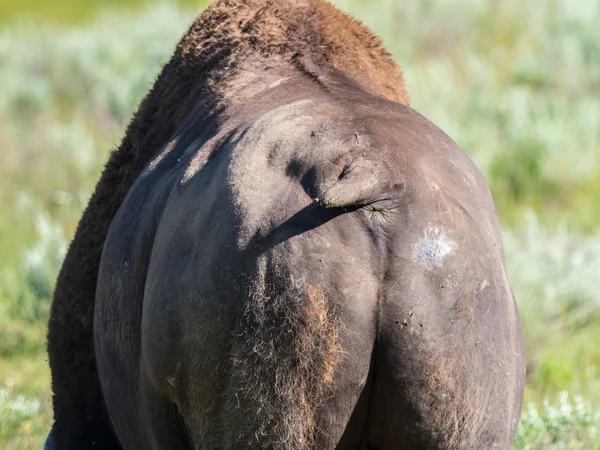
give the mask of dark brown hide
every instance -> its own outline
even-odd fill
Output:
[[[53,436],[57,449],[84,448],[95,442],[95,448],[119,448],[112,439],[103,440],[109,432],[95,364],[92,323],[98,266],[107,230],[126,194],[144,166],[169,139],[195,108],[200,108],[207,116],[243,103],[246,99],[235,97],[235,89],[225,82],[244,73],[246,67],[257,66],[267,71],[274,56],[292,71],[306,71],[318,78],[321,68],[336,68],[357,82],[367,91],[404,104],[408,102],[401,71],[382,47],[380,41],[363,25],[321,0],[222,0],[214,3],[197,19],[179,43],[173,56],[163,70],[131,121],[121,145],[112,154],[82,217],[58,278],[49,322],[48,347],[52,377],[54,416]]]
[[[326,87],[302,73],[272,84],[246,105],[228,113],[212,136],[205,136],[206,122],[196,118],[186,123],[136,180],[110,227],[100,263],[94,327],[98,369],[107,406],[123,448],[217,449],[260,448],[288,450],[397,449],[508,449],[519,419],[524,379],[523,341],[514,301],[506,276],[501,235],[489,190],[472,161],[438,128],[405,106],[367,94],[339,74],[328,71]]]
[[[100,314],[100,333],[123,333],[123,354],[103,353],[106,361],[117,361],[142,378],[127,377],[112,395],[123,396],[123,410],[110,410],[125,448],[190,448],[190,442],[205,442],[205,448],[239,448],[241,441],[255,438],[261,448],[334,448],[339,437],[339,448],[368,448],[386,449],[399,435],[408,436],[400,448],[467,448],[473,442],[497,443],[504,449],[514,434],[522,390],[521,352],[511,365],[494,368],[495,380],[506,380],[510,409],[498,412],[498,422],[510,417],[511,423],[493,423],[472,407],[501,404],[497,391],[483,399],[469,390],[471,377],[457,378],[482,362],[458,352],[474,348],[483,337],[476,333],[453,346],[442,342],[444,333],[454,333],[443,320],[456,316],[447,323],[461,322],[469,312],[469,296],[423,325],[415,317],[430,317],[419,305],[399,304],[394,292],[410,292],[408,273],[417,280],[421,270],[382,274],[396,281],[376,287],[376,282],[349,278],[356,296],[364,290],[365,305],[358,301],[350,317],[342,315],[324,281],[289,286],[293,274],[271,261],[260,267],[249,264],[248,273],[259,273],[265,283],[252,282],[247,295],[248,308],[234,336],[236,371],[229,388],[222,387],[228,414],[213,435],[196,436],[190,424],[205,422],[192,415],[194,404],[170,391],[171,374],[157,375],[170,362],[159,359],[170,352],[155,352],[150,375],[140,368],[140,348],[127,346],[140,340],[139,305],[132,305],[144,284],[157,223],[175,185],[193,183],[209,158],[219,167],[239,129],[252,133],[254,123],[280,107],[311,98],[320,109],[321,124],[296,144],[330,149],[372,145],[371,134],[380,148],[406,150],[418,163],[410,166],[412,183],[399,182],[397,167],[387,170],[388,156],[337,160],[323,173],[323,161],[289,160],[286,175],[300,184],[319,209],[317,221],[308,210],[288,219],[259,242],[262,249],[277,259],[279,250],[299,226],[311,228],[331,220],[331,227],[343,220],[360,236],[353,251],[368,253],[370,242],[364,235],[364,226],[344,214],[401,185],[416,189],[431,171],[458,179],[475,169],[461,158],[462,171],[453,172],[454,162],[436,167],[437,158],[419,160],[421,151],[442,146],[458,156],[459,150],[440,132],[409,109],[402,74],[371,31],[321,0],[218,0],[192,24],[132,120],[121,145],[112,154],[79,225],[57,281],[48,334],[55,421],[52,432],[55,450],[121,449],[110,424],[96,366],[93,323],[98,274],[102,256],[106,274],[112,274],[111,260],[129,246],[137,264],[127,282],[140,283],[123,302]],[[429,270],[430,259],[445,251],[439,232],[423,223],[400,218],[406,229],[397,242],[423,235],[424,250],[389,249],[389,258],[415,258],[416,265]],[[477,214],[474,204],[484,210],[494,245],[501,245],[489,193],[482,179],[471,180],[477,187],[473,193],[451,197],[462,218]],[[495,344],[501,355],[520,349],[518,316],[503,310],[498,324],[490,325],[490,334],[499,341],[477,355],[489,357]],[[348,323],[367,329],[369,336],[356,345],[368,357],[352,368],[342,354],[349,351]],[[290,386],[271,397],[272,385],[259,383],[273,375],[272,361],[286,362],[289,354],[299,355],[294,364],[304,375],[296,378],[283,364],[275,374]],[[297,332],[272,352],[260,347],[272,337],[273,329],[264,325],[273,319]],[[481,290],[505,293],[500,248],[490,253],[496,273]],[[416,341],[398,334],[409,326],[437,330]],[[385,123],[392,129],[401,124],[406,135],[384,138],[376,123]],[[415,202],[410,208],[421,218],[429,217],[425,202]],[[242,394],[241,403],[256,411],[252,416],[234,408],[238,390]],[[390,209],[373,207],[368,217],[390,218]],[[338,386],[360,386],[360,400],[353,389],[348,402]],[[381,320],[380,345],[373,356],[376,322]],[[110,280],[97,289],[102,299],[110,299]],[[388,305],[382,314],[362,322],[378,305]],[[218,434],[240,423],[240,436]],[[171,172],[181,158],[189,165],[185,171]],[[348,408],[354,411],[348,423],[327,418],[348,415]],[[459,264],[452,273],[455,280],[467,276]],[[334,425],[327,436],[317,430],[329,421]],[[428,285],[422,298],[442,294]],[[273,309],[260,312],[264,299],[272,300]],[[291,303],[291,293],[305,301],[305,307]],[[288,413],[289,423],[278,423],[279,411]],[[331,230],[354,243],[353,233]],[[226,342],[231,336],[216,333],[215,342]],[[117,237],[104,246],[111,226]],[[338,119],[336,126],[325,126],[327,117]],[[144,402],[128,397],[141,391]],[[429,248],[427,242],[438,240],[441,246]],[[349,135],[345,123],[357,124]],[[411,378],[412,373],[426,373],[425,378]],[[399,354],[407,355],[401,365],[395,358]],[[480,288],[466,283],[465,292]],[[477,310],[488,321],[490,312]],[[214,241],[228,236],[216,233]],[[307,116],[314,111],[299,108]],[[157,349],[165,341],[157,338]],[[396,389],[399,379],[405,388]]]

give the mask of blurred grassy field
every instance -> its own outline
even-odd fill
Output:
[[[515,449],[600,449],[600,269],[600,26],[600,4],[594,0],[561,3],[550,0],[403,0],[339,0],[334,3],[362,19],[380,35],[405,71],[414,108],[438,124],[475,160],[491,186],[504,230],[509,275],[520,307],[526,335],[528,359],[527,403]],[[141,8],[142,1],[128,2],[127,13],[100,10],[100,2],[9,0],[0,4],[0,209],[0,371],[0,449],[40,449],[51,420],[49,372],[44,351],[45,326],[54,281],[68,242],[110,150],[118,144],[128,119],[203,2],[186,2],[186,8],[168,2]]]
[[[148,0],[55,0],[51,1],[35,0],[3,0],[0,4],[0,26],[9,26],[17,22],[38,22],[51,23],[64,26],[81,25],[86,24],[95,19],[98,13],[104,13],[108,11],[116,14],[129,13],[135,13],[145,6],[152,2]],[[206,5],[208,0],[169,0],[168,3],[193,10],[199,11]]]

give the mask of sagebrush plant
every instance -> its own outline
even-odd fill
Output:
[[[510,280],[519,305],[527,344],[528,378],[533,397],[539,400],[567,388],[573,393],[586,396],[596,405],[600,404],[600,378],[597,373],[600,362],[600,348],[596,345],[600,337],[600,235],[585,236],[571,232],[563,225],[552,231],[547,230],[531,211],[525,214],[524,224],[517,229],[504,231],[504,242]]]
[[[40,298],[47,298],[51,296],[54,280],[66,253],[67,246],[62,226],[58,223],[54,223],[45,213],[39,213],[35,219],[35,226],[37,233],[37,238],[32,247],[23,252],[20,268],[30,289]],[[27,314],[20,312],[21,317],[32,319],[40,319],[39,313]]]
[[[516,450],[600,450],[600,412],[587,406],[581,397],[576,397],[571,400],[567,392],[560,392],[557,396],[556,400],[552,402],[545,400],[541,407],[533,403],[529,403],[522,414],[519,429],[513,447]]]
[[[4,387],[0,387],[0,439],[9,439],[32,428],[36,417],[39,415],[40,402],[36,400],[29,400],[23,395],[14,393],[11,384]]]
[[[405,72],[413,106],[447,132],[478,164],[491,187],[504,230],[509,277],[520,308],[526,337],[528,364],[527,398],[536,402],[525,408],[515,449],[594,449],[598,431],[600,400],[600,347],[600,280],[600,95],[600,5],[597,1],[559,2],[552,0],[425,0],[336,0],[337,5],[359,17],[380,35]],[[34,22],[0,29],[0,208],[0,380],[0,387],[13,377],[15,386],[2,392],[4,405],[20,397],[23,403],[41,401],[31,417],[18,408],[9,416],[10,430],[0,427],[0,448],[40,448],[51,418],[47,367],[44,360],[44,335],[51,294],[64,252],[110,150],[117,146],[129,118],[198,11],[185,10],[163,2],[135,14],[106,13],[84,26],[64,30]],[[565,389],[584,398],[589,406],[560,394],[557,401],[543,402]]]

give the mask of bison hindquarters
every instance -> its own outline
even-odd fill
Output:
[[[132,188],[112,224],[104,248],[99,275],[95,321],[96,352],[103,393],[117,433],[125,449],[220,449],[263,448],[287,450],[332,449],[509,449],[520,414],[524,377],[524,352],[519,318],[505,272],[501,237],[489,192],[478,170],[447,136],[410,109],[373,97],[353,94],[347,100],[309,99],[273,107],[251,123],[223,128],[215,139],[190,145],[190,137],[173,142],[147,169]]]

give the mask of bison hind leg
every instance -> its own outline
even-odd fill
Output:
[[[263,263],[257,281],[253,283],[248,294],[247,306],[240,323],[232,359],[233,373],[228,394],[231,404],[226,410],[231,429],[237,429],[236,436],[231,436],[238,442],[231,442],[228,448],[250,448],[258,444],[261,448],[300,449],[314,449],[318,438],[317,411],[332,394],[331,390],[336,369],[341,359],[337,324],[324,292],[319,288],[302,281],[297,280],[278,265]],[[248,411],[254,412],[249,421]]]

